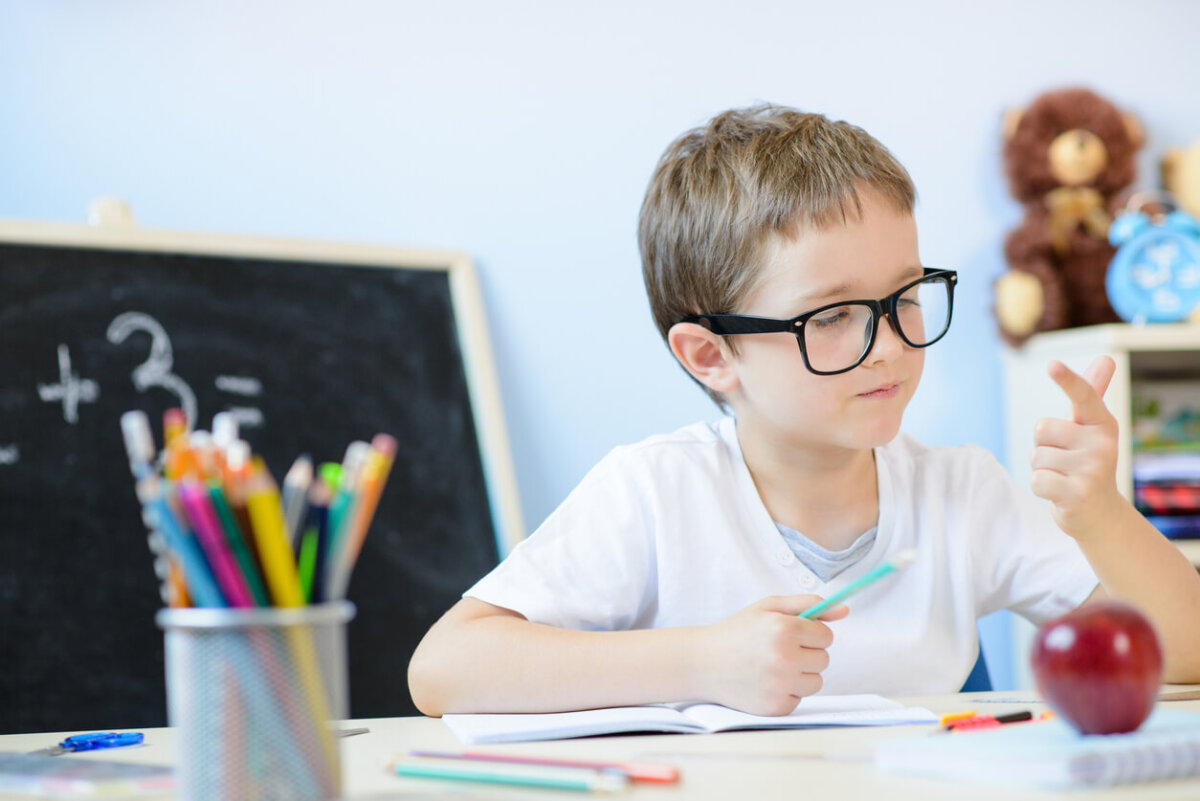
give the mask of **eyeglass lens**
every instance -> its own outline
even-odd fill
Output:
[[[829,308],[808,319],[802,331],[807,358],[812,369],[825,372],[843,370],[857,364],[865,355],[871,344],[875,316],[871,308],[861,304],[847,304]],[[894,321],[901,335],[910,345],[918,347],[926,345],[942,336],[948,328],[950,315],[950,287],[944,279],[936,278],[920,282],[897,296]]]

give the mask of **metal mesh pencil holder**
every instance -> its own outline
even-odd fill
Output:
[[[321,801],[338,797],[341,791],[340,760],[331,722],[346,718],[348,689],[346,666],[345,627],[356,611],[348,600],[316,605],[292,608],[175,608],[159,610],[155,620],[164,631],[169,724],[177,729],[177,795],[186,801]]]

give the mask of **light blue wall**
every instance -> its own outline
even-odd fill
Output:
[[[1002,268],[1000,241],[1019,215],[1002,182],[998,157],[1001,111],[1048,88],[1082,81],[1139,114],[1149,134],[1141,181],[1163,148],[1200,138],[1199,4],[1182,1],[1007,2],[991,4],[913,0],[903,3],[713,2],[417,2],[280,0],[245,2],[2,0],[0,4],[0,217],[82,221],[88,200],[103,193],[124,197],[143,226],[462,249],[472,254],[480,268],[524,513],[530,526],[544,517],[608,448],[715,413],[669,358],[649,320],[641,284],[633,229],[642,193],[657,156],[673,136],[724,108],[767,100],[850,119],[877,135],[907,164],[920,190],[918,217],[926,263],[960,269],[959,311],[952,334],[933,350],[906,429],[931,444],[975,442],[1002,456],[1002,403],[996,340],[988,314],[990,281]],[[1006,619],[986,623],[987,645],[998,686],[1008,683]]]

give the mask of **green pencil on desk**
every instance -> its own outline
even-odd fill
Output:
[[[910,564],[915,558],[917,554],[916,549],[907,549],[899,553],[888,561],[872,570],[830,597],[802,612],[799,616],[808,619],[812,619],[817,617],[839,603],[847,597],[872,584],[876,581]]]
[[[391,766],[394,773],[404,777],[446,779],[469,782],[585,792],[618,792],[628,787],[628,776],[620,771],[573,767],[551,767],[539,765],[501,764],[476,765],[455,763],[451,760],[425,759],[398,759]]]

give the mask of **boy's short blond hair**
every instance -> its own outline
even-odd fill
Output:
[[[882,144],[857,126],[784,107],[762,105],[725,111],[705,125],[686,132],[667,147],[651,179],[640,213],[638,234],[644,280],[655,322],[665,339],[670,328],[688,314],[732,313],[753,289],[761,271],[764,247],[771,235],[796,236],[801,225],[823,226],[847,219],[848,207],[861,214],[860,187],[872,187],[899,210],[912,213],[916,193],[908,172]]]

